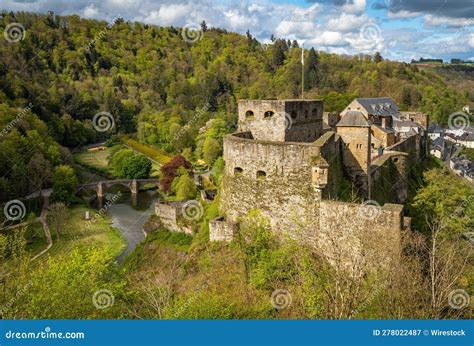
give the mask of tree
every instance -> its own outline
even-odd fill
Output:
[[[161,177],[160,182],[162,191],[168,194],[171,190],[171,186],[173,181],[177,175],[179,167],[183,167],[187,172],[192,173],[192,167],[191,163],[187,161],[184,157],[180,155],[175,155],[171,160],[171,161],[161,167]]]
[[[70,203],[74,199],[75,193],[77,189],[78,184],[78,180],[74,171],[70,166],[66,165],[61,165],[56,168],[53,177],[53,188],[52,199],[59,202]]]
[[[212,165],[216,159],[220,156],[221,152],[221,147],[218,141],[211,137],[207,137],[203,144],[203,156],[205,161],[210,165]]]
[[[135,153],[133,150],[126,148],[118,151],[114,154],[111,160],[111,164],[115,175],[121,178],[130,179],[137,179],[148,178],[151,170],[152,165],[150,160],[146,157],[140,154]]]
[[[187,200],[196,198],[197,190],[196,185],[193,178],[186,171],[180,176],[175,178],[176,182],[177,183],[173,183],[175,190],[177,200]]]
[[[52,230],[56,233],[58,241],[59,240],[62,227],[64,227],[68,214],[68,210],[65,204],[61,202],[57,202],[50,205],[48,209],[47,220],[48,224]]]
[[[30,160],[28,164],[27,169],[30,185],[31,190],[34,191],[42,189],[44,185],[48,183],[51,179],[52,170],[51,163],[47,161],[42,153],[35,153]]]
[[[374,56],[374,62],[377,63],[381,62],[383,59],[380,53],[381,52],[376,52]]]

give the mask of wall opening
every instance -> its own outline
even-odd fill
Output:
[[[246,118],[250,118],[254,117],[254,112],[251,110],[246,111],[246,115],[245,113]]]
[[[266,179],[266,172],[260,170],[258,171],[257,172],[257,179],[263,180]]]
[[[296,119],[297,118],[297,114],[296,111],[292,111],[291,110],[290,115],[292,119]]]
[[[271,118],[274,114],[274,112],[272,111],[266,111],[264,114],[264,118]]]
[[[316,108],[312,110],[312,117],[317,117],[318,113],[318,111]]]
[[[243,171],[243,169],[239,167],[235,167],[234,170],[234,175],[242,175]]]

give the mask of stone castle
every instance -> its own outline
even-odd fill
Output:
[[[380,256],[388,249],[397,251],[401,230],[410,228],[410,219],[403,216],[403,203],[407,199],[408,168],[424,157],[426,150],[425,130],[428,122],[427,116],[420,113],[402,113],[390,98],[355,99],[341,114],[323,114],[323,101],[313,100],[240,100],[238,106],[238,132],[228,135],[224,139],[224,153],[225,169],[223,174],[220,195],[220,209],[221,217],[210,222],[210,241],[230,241],[238,230],[239,220],[253,209],[258,209],[268,218],[274,233],[309,242],[324,249],[329,254],[335,251],[329,244],[335,241],[345,241],[362,250],[362,232],[370,231],[368,238],[377,239],[382,243],[386,243]],[[338,197],[354,187],[365,203],[350,203],[338,201]]]
[[[403,204],[406,200],[409,168],[424,157],[426,150],[425,130],[429,120],[425,114],[401,112],[391,98],[361,98],[353,100],[340,114],[323,113],[323,102],[319,100],[240,100],[238,104],[238,131],[224,137],[224,156],[225,166],[221,185],[219,210],[222,217],[209,221],[210,241],[231,241],[238,230],[240,219],[254,209],[260,210],[268,219],[275,234],[310,243],[319,248],[331,259],[342,256],[352,263],[351,254],[367,253],[366,245],[371,243],[370,251],[373,261],[380,261],[391,251],[398,251],[401,230],[410,228],[410,219],[403,215]],[[339,201],[341,195],[348,195],[348,189],[356,191],[363,203],[352,203]],[[156,213],[162,215],[159,204]],[[345,244],[340,249],[334,244]]]

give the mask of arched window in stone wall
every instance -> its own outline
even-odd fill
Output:
[[[235,167],[234,170],[234,175],[242,175],[243,173],[243,169],[240,167]]]
[[[264,114],[264,118],[268,118],[266,119],[273,117],[274,113],[273,111],[266,111]]]
[[[317,117],[318,113],[318,111],[316,108],[312,110],[312,117]]]
[[[257,172],[257,179],[263,180],[266,179],[266,172],[259,170]]]
[[[245,116],[247,117],[245,118],[250,118],[254,117],[254,112],[251,110],[247,110]]]

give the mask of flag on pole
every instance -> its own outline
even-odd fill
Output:
[[[301,56],[301,64],[304,65],[304,44],[302,45]]]

